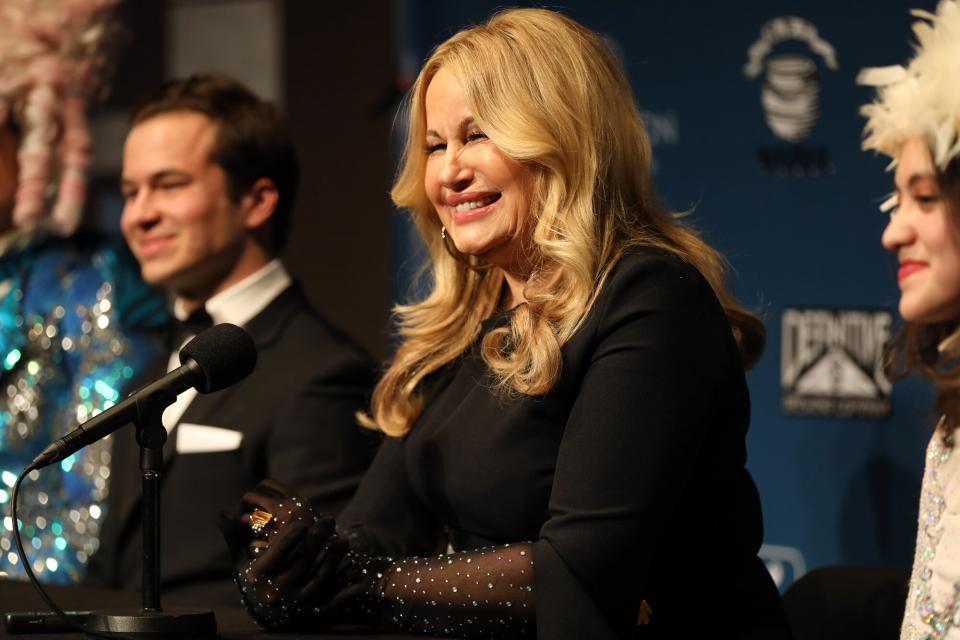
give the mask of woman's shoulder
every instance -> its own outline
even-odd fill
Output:
[[[584,357],[593,360],[598,352],[607,353],[638,348],[646,352],[646,357],[670,357],[674,362],[703,363],[704,373],[707,368],[721,378],[727,378],[743,369],[733,333],[723,308],[709,283],[697,268],[668,251],[647,247],[634,247],[624,252],[602,283],[594,303],[578,333],[567,345],[568,362],[575,363]]]
[[[715,294],[703,275],[693,266],[674,253],[661,248],[641,245],[625,249],[609,270],[601,285],[597,301],[612,301],[623,302],[642,297],[671,307],[689,304],[697,301],[713,303]]]
[[[28,236],[21,253],[31,271],[42,275],[49,272],[51,276],[65,282],[64,286],[68,288],[79,278],[84,281],[95,279],[102,281],[109,281],[107,268],[110,276],[117,269],[112,265],[121,258],[116,241],[98,232],[81,230],[68,237],[62,237],[46,232],[39,231]]]
[[[71,308],[100,304],[102,299],[109,299],[113,317],[126,329],[151,330],[164,326],[168,317],[166,301],[162,292],[144,283],[140,276],[140,267],[121,238],[94,231],[82,230],[69,237],[59,237],[51,234],[39,235],[30,244],[24,258],[29,273],[27,285],[32,299],[43,308],[52,298],[64,298],[58,304],[66,303]]]
[[[639,331],[644,334],[655,332],[663,337],[672,336],[691,345],[705,341],[710,342],[731,337],[729,324],[724,311],[711,286],[698,269],[674,253],[654,247],[638,246],[625,250],[600,283],[595,300],[583,326],[583,335],[593,340],[603,340],[606,336]]]

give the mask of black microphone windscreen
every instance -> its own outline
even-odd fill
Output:
[[[185,365],[188,359],[192,359],[201,369],[204,379],[203,383],[195,386],[202,393],[207,393],[226,388],[244,378],[252,372],[257,362],[257,353],[253,341],[243,329],[233,324],[220,323],[202,332],[184,346],[179,353],[180,363]]]

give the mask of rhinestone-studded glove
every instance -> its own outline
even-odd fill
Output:
[[[244,605],[259,624],[268,629],[326,626],[342,623],[372,624],[379,620],[378,601],[375,597],[377,574],[392,561],[388,558],[376,559],[348,554],[348,544],[336,534],[334,520],[315,513],[307,500],[291,495],[289,490],[278,482],[266,480],[243,496],[241,516],[222,514],[219,523],[234,560],[234,576]]]
[[[306,501],[286,495],[283,487],[275,483],[263,483],[244,497],[245,513],[238,518],[224,518],[220,525],[235,557],[235,575],[244,604],[260,625],[272,629],[314,628],[343,624],[404,630],[410,632],[468,638],[513,638],[534,635],[533,572],[531,543],[519,543],[423,558],[398,559],[349,552],[347,543],[334,532],[333,520],[316,515]],[[267,518],[271,516],[253,535],[251,527]]]
[[[333,519],[321,517],[314,512],[308,500],[294,496],[286,486],[278,482],[266,479],[244,495],[241,504],[240,515],[221,513],[218,524],[229,547],[235,566],[244,561],[257,558],[266,552],[274,539],[286,535],[289,529],[299,530],[303,524],[308,528],[322,521],[327,523],[317,528],[328,536],[333,533]]]
[[[499,546],[444,554],[428,558],[405,558],[390,564],[377,584],[375,594],[379,603],[381,619],[388,626],[409,632],[452,637],[485,639],[535,637],[532,547],[530,543],[522,542]]]

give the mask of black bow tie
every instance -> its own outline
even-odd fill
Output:
[[[197,335],[203,331],[213,326],[213,321],[211,317],[203,306],[195,310],[184,320],[176,320],[175,325],[175,334],[178,345],[189,337]]]

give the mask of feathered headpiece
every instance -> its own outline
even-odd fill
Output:
[[[917,41],[915,55],[906,68],[899,66],[863,69],[857,77],[858,83],[877,87],[877,99],[871,104],[863,106],[860,112],[868,118],[863,147],[896,158],[904,141],[919,135],[926,140],[936,165],[941,171],[960,154],[960,45],[960,3],[956,0],[941,0],[935,15],[923,10],[913,10],[911,14],[922,19],[912,25]]]
[[[51,212],[50,225],[57,233],[70,234],[79,224],[86,188],[86,171],[90,161],[91,138],[85,112],[86,102],[100,87],[98,72],[105,62],[104,37],[112,28],[111,10],[120,0],[0,0],[0,124],[13,117],[23,132],[18,153],[19,181],[13,217],[18,227],[36,226],[46,210],[46,195],[58,174],[57,197]]]

